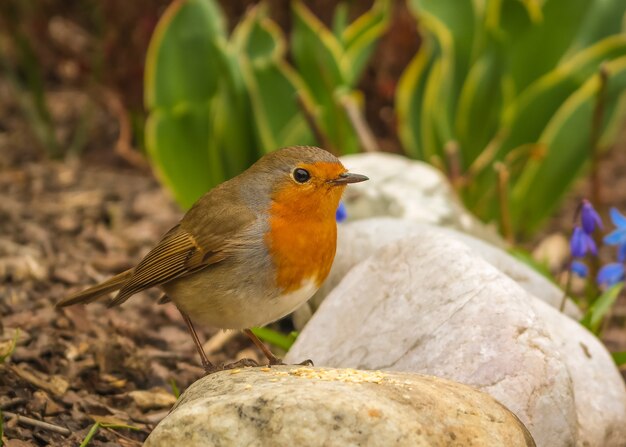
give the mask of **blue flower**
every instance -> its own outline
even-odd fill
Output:
[[[586,265],[579,261],[573,261],[571,264],[570,268],[573,273],[582,278],[583,278],[587,277],[588,273],[588,269]]]
[[[580,226],[575,226],[572,236],[570,240],[570,246],[571,252],[573,257],[584,257],[588,252],[594,255],[597,255],[597,249],[596,245],[591,236],[584,231]]]
[[[619,212],[616,208],[610,208],[610,216],[613,223],[617,228],[609,234],[604,238],[604,242],[609,245],[620,245],[618,246],[626,245],[626,217]]]
[[[618,247],[618,260],[620,263],[624,263],[626,260],[626,244],[623,244]]]
[[[597,283],[602,286],[603,285],[609,287],[625,279],[625,271],[623,263],[611,263],[602,267],[599,271],[597,277]]]
[[[336,211],[336,221],[338,222],[342,222],[346,220],[347,218],[347,210],[343,202],[340,202],[337,210]]]
[[[592,205],[588,200],[583,200],[581,211],[581,217],[582,227],[585,233],[590,234],[595,230],[596,225],[601,229],[603,228],[602,221],[600,217]]]

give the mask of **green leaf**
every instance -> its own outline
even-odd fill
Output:
[[[532,231],[552,210],[584,164],[588,160],[592,117],[600,85],[599,76],[595,75],[566,100],[549,122],[539,139],[539,143],[545,146],[547,153],[543,159],[529,159],[520,177],[513,187],[511,197],[511,213],[514,222],[523,222],[526,229]],[[609,75],[606,93],[604,128],[615,110],[619,110],[618,105],[626,88],[626,55],[606,64]]]
[[[593,0],[545,0],[542,6],[540,15],[531,12],[524,3],[516,1],[502,1],[501,6],[501,12],[499,20],[499,30],[509,57],[509,67],[514,86],[517,92],[521,92],[530,84],[544,73],[553,69],[557,64],[575,37]]]
[[[427,80],[434,60],[432,41],[424,40],[419,51],[402,74],[397,87],[395,97],[398,126],[398,135],[406,153],[415,158],[426,159],[426,152],[423,145],[420,127],[422,120],[422,107]]]
[[[212,0],[176,0],[167,9],[156,28],[147,52],[145,76],[145,102],[148,109],[163,107],[171,108],[182,102],[206,102],[215,94],[219,81],[219,76],[215,66],[221,58],[219,46],[219,42],[225,39],[224,20],[217,4]]]
[[[456,137],[462,150],[464,168],[469,167],[472,163],[483,151],[496,134],[499,128],[504,100],[503,76],[505,76],[503,58],[499,48],[494,44],[487,49],[471,68],[463,86],[457,108],[455,123]]]
[[[173,111],[157,110],[150,115],[146,124],[146,143],[148,152],[154,163],[159,177],[174,194],[175,198],[185,209],[190,207],[201,195],[212,187],[225,180],[220,168],[221,164],[218,154],[210,154],[207,147],[210,135],[210,104],[202,105],[177,106]]]
[[[388,28],[390,17],[391,4],[389,0],[377,0],[374,4],[372,8],[362,15],[345,29],[341,36],[341,41],[344,49],[343,62],[347,76],[346,83],[349,87],[354,87],[359,80],[365,67],[371,56],[380,37]]]
[[[583,317],[580,323],[591,331],[597,334],[601,328],[601,324],[604,318],[610,310],[617,299],[624,286],[623,281],[614,285],[608,289],[597,298]]]
[[[509,130],[509,134],[503,143],[500,158],[509,151],[521,145],[536,142],[539,138],[546,124],[566,99],[596,72],[602,62],[626,55],[626,35],[616,35],[603,40],[574,56],[537,80],[507,108],[505,112],[503,126]]]
[[[467,74],[473,61],[474,47],[480,43],[475,40],[477,15],[475,1],[469,0],[444,1],[438,0],[411,0],[408,2],[411,10],[416,16],[418,20],[427,30],[441,39],[441,32],[431,26],[435,23],[446,29],[448,42],[440,45],[449,47],[449,51],[454,60],[453,67],[453,85],[451,89],[451,96],[455,100],[452,104],[453,108]]]
[[[258,327],[250,329],[258,338],[279,348],[285,351],[289,350],[295,341],[297,337],[297,333],[293,332],[288,335],[285,335],[281,333],[265,327]]]
[[[624,351],[620,352],[612,353],[613,360],[614,360],[617,366],[621,366],[626,365],[626,351]]]
[[[265,12],[254,7],[240,25],[241,29],[239,39],[244,42],[245,53],[240,54],[239,61],[251,102],[257,137],[260,146],[265,153],[280,147],[301,144],[313,144],[314,140],[309,129],[305,118],[298,104],[298,90],[305,91],[305,87],[298,75],[285,61],[286,42],[282,33],[276,24],[266,17]],[[267,43],[262,49],[249,43],[263,41]]]
[[[583,22],[568,53],[574,53],[586,47],[611,35],[618,34],[622,31],[625,18],[626,8],[626,2],[622,0],[593,0],[586,13]]]

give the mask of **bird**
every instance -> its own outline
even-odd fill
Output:
[[[118,306],[140,291],[154,287],[160,288],[164,293],[158,303],[172,302],[178,309],[190,333],[207,374],[221,369],[208,360],[193,324],[209,325],[215,328],[242,330],[266,356],[270,365],[283,363],[252,333],[251,328],[266,325],[288,315],[311,297],[319,288],[329,273],[336,251],[337,227],[335,214],[346,185],[368,180],[367,176],[349,172],[337,157],[323,149],[311,146],[290,146],[268,153],[242,173],[212,188],[197,200],[176,225],[168,231],[137,265],[101,283],[63,299],[56,304],[57,308],[78,304],[87,304],[117,292],[108,303],[109,307]],[[247,358],[245,365],[257,363]]]

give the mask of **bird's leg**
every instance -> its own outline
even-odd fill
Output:
[[[188,315],[182,311],[183,310],[178,309],[184,320],[191,335],[198,352],[201,358],[202,365],[206,372],[209,374],[216,371],[216,367],[209,361],[207,356],[203,348],[198,336]]]
[[[262,351],[269,361],[269,365],[284,365],[281,359],[277,358],[261,340],[249,329],[244,329],[244,332],[258,348]]]
[[[269,365],[286,365],[281,359],[276,357],[258,337],[249,329],[245,329],[244,332],[252,341],[265,355],[269,361]],[[298,365],[307,366],[314,366],[312,360],[308,359],[298,364]]]

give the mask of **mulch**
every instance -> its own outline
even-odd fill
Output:
[[[10,145],[0,145],[0,336],[0,358],[11,353],[0,365],[0,409],[5,413],[4,440],[7,446],[78,446],[96,422],[102,424],[89,446],[139,446],[175,400],[175,395],[203,375],[193,343],[179,314],[171,304],[157,305],[158,289],[139,294],[119,308],[108,309],[101,303],[56,310],[53,304],[66,295],[133,266],[181,216],[181,212],[152,176],[133,169],[115,169],[73,160],[61,163],[25,157],[24,152]],[[243,335],[226,336],[209,328],[199,328],[204,339],[213,339],[210,359],[217,363],[233,361],[245,357],[262,360]],[[32,425],[39,421],[50,425]],[[126,424],[132,428],[114,428]]]

